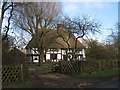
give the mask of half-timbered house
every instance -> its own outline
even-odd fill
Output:
[[[78,40],[77,39],[77,44],[76,42],[76,39],[74,35],[73,34],[69,34],[69,33],[62,29],[62,26],[61,28],[60,26],[59,31],[51,29],[51,30],[48,31],[50,32],[47,32],[43,39],[42,45],[45,47],[47,47],[44,51],[44,57],[43,62],[48,61],[54,61],[67,60],[71,60],[73,55],[73,52],[76,46],[76,51],[74,54],[78,57],[75,59],[81,60],[85,59],[85,52],[84,47],[80,41]],[[32,38],[26,47],[26,53],[29,58],[29,62],[36,62],[36,63],[38,62],[40,57],[37,46],[36,45],[34,38]],[[76,44],[76,45],[75,46],[75,42]],[[50,42],[52,43],[49,43]]]

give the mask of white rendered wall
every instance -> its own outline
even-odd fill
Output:
[[[57,54],[57,59],[61,59],[61,54]]]
[[[83,58],[85,58],[85,50],[83,48],[82,52],[83,50]]]
[[[32,49],[32,54],[39,54],[38,51],[33,51]]]
[[[66,53],[65,52],[65,50],[62,50],[62,54]]]
[[[82,51],[78,52],[81,54],[83,54],[83,48]]]
[[[28,54],[39,54],[39,52],[34,50],[39,50],[37,48],[33,48],[31,49],[32,50],[28,49],[30,53]]]
[[[33,62],[39,62],[39,56],[33,56]],[[37,60],[34,59],[37,58]]]
[[[46,58],[47,60],[50,59],[50,54],[46,54]]]
[[[54,51],[54,52],[53,51],[50,52],[50,51],[46,52],[46,60],[50,60],[50,53],[52,53],[53,54],[54,53],[54,54],[57,54],[57,59],[60,60],[62,59],[63,60],[63,55],[66,55],[66,51],[65,50],[62,50],[62,56],[61,56],[61,49],[59,49],[59,51],[57,52],[57,51]],[[36,53],[35,52],[34,50],[27,49],[26,51],[27,54],[39,54],[37,50]],[[33,56],[33,62],[39,62],[39,56]],[[79,53],[76,54],[82,54],[84,59],[85,58],[85,50],[83,49],[81,51],[79,51]],[[72,52],[72,50],[68,51],[68,52]],[[34,60],[35,58],[37,58],[37,60]],[[79,56],[79,59],[82,58]],[[36,50],[35,48],[32,48]],[[32,58],[29,59],[32,60]],[[61,58],[62,57],[62,58]]]

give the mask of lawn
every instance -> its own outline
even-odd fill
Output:
[[[120,69],[111,69],[113,70],[103,71],[105,72],[100,72],[89,74],[77,75],[75,76],[80,77],[88,78],[93,77],[102,77],[109,76],[120,75]]]
[[[69,73],[67,74],[73,77],[82,78],[88,78],[101,77],[105,77],[109,76],[107,77],[111,76],[115,76],[120,75],[120,69],[112,69],[110,70],[109,70],[102,72],[90,73],[92,74],[86,73],[81,73],[83,74],[77,73]]]
[[[45,69],[51,69],[53,66],[53,64],[49,63],[48,63],[41,65],[40,68]]]
[[[2,88],[31,88],[32,86],[32,85],[31,81],[27,80],[29,81],[19,82],[7,82],[3,84],[2,83]]]

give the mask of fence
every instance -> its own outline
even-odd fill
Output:
[[[68,61],[60,61],[60,72],[65,73],[76,72],[85,73],[89,73],[103,71],[110,69],[117,68],[119,68],[119,62],[120,60],[89,60],[85,61],[70,61],[72,62]]]
[[[23,65],[21,64],[19,65],[6,65],[2,66],[2,81],[3,83],[6,82],[21,81],[23,80]]]
[[[66,72],[79,72],[80,68],[79,70],[79,63],[78,63],[74,61],[70,62],[71,61],[60,61],[60,71],[65,73]]]

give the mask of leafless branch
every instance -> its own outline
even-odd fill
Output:
[[[3,42],[6,38],[8,33],[8,32],[10,28],[10,22],[12,15],[13,9],[14,5],[13,7],[13,2],[11,2],[11,6],[10,4],[7,8],[4,9],[5,11],[11,7],[10,15],[8,19],[8,26],[5,26],[7,30],[6,31],[5,35],[2,39]]]

